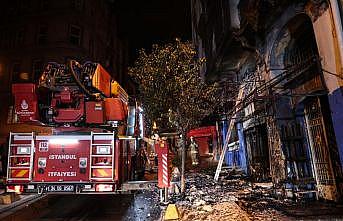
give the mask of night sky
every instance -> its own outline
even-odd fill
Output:
[[[150,49],[152,44],[169,42],[176,38],[180,38],[183,40],[191,40],[191,25],[190,18],[191,20],[190,1],[184,0],[160,1],[162,0],[146,0],[142,1],[132,0],[120,0],[115,3],[115,9],[117,12],[120,24],[119,29],[121,37],[128,39],[130,63],[133,62],[137,55],[137,51],[141,48]]]

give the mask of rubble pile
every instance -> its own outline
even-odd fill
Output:
[[[220,202],[224,202],[231,201],[233,202],[238,200],[238,191],[241,190],[243,191],[250,188],[248,184],[244,180],[240,179],[232,179],[230,180],[226,179],[222,179],[218,182],[213,181],[213,176],[207,174],[199,173],[194,173],[196,174],[191,174],[187,176],[186,187],[186,194],[184,200],[180,202],[186,205],[192,205],[196,206],[203,203],[210,204],[214,204]]]
[[[250,182],[248,182],[242,174],[234,174],[234,176],[231,171],[223,174],[218,182],[215,182],[211,173],[205,173],[201,172],[195,173],[194,172],[187,175],[186,188],[185,196],[181,199],[175,200],[181,210],[182,220],[252,220],[280,220],[289,219],[278,210],[278,203],[272,196],[273,192],[271,186],[262,186],[254,185],[253,188]]]
[[[294,219],[284,214],[282,208],[285,208],[289,206],[293,203],[291,200],[286,199],[280,200],[273,198],[273,191],[271,187],[267,187],[255,186],[248,194],[246,193],[239,192],[239,197],[238,195],[239,201],[236,203],[247,212],[252,220],[291,220]]]
[[[223,202],[213,205],[205,205],[201,206],[196,209],[190,210],[189,209],[185,211],[181,210],[181,214],[183,214],[182,219],[186,221],[191,220],[195,221],[199,220],[204,220],[215,221],[219,220],[224,221],[246,221],[250,220],[246,212],[243,211],[236,203],[232,202]]]
[[[249,187],[247,183],[241,179],[238,178],[234,179],[223,179],[218,182],[213,181],[213,176],[205,173],[193,173],[187,174],[186,189],[185,196],[181,199],[176,200],[182,216],[182,220],[236,220],[250,220],[246,212],[241,209],[236,203],[238,200],[238,190],[243,190]]]

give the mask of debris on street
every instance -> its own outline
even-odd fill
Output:
[[[134,195],[131,202],[130,203],[126,213],[126,218],[123,220],[137,220],[137,221],[141,220],[150,221],[159,220],[160,218],[161,212],[161,208],[158,206],[150,206],[152,205],[156,205],[159,201],[159,197],[157,189],[154,189],[150,191],[143,190],[141,191],[137,191]]]
[[[320,216],[327,217],[327,211],[336,211],[329,216],[332,217],[343,217],[337,206],[319,205],[315,202],[296,202],[290,199],[279,199],[275,197],[274,189],[271,183],[252,183],[241,173],[224,171],[218,182],[213,181],[213,176],[211,172],[196,172],[192,171],[192,173],[187,174],[186,191],[184,197],[176,196],[172,197],[171,201],[176,203],[178,207],[183,220],[232,220],[236,221],[255,220],[295,220],[299,218],[304,219],[308,219],[314,216],[313,207],[316,211],[315,216]]]
[[[236,203],[232,202],[223,202],[213,205],[214,206],[209,205],[205,205],[197,207],[197,208],[192,210],[186,209],[182,211],[184,215],[183,214],[182,220],[195,220],[193,221],[200,220],[207,220],[212,221],[210,220],[237,221],[241,221],[250,220],[246,212],[243,211]]]

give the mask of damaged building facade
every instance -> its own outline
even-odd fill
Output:
[[[236,131],[243,131],[239,137],[240,148],[246,148],[242,153],[246,154],[248,174],[256,181],[272,181],[277,190],[285,196],[305,196],[336,201],[342,200],[343,131],[343,100],[342,89],[343,65],[342,1],[337,0],[281,1],[267,0],[220,0],[216,1],[204,0],[192,0],[192,38],[200,56],[206,57],[207,62],[202,71],[207,80],[220,82],[223,86],[224,103],[223,122],[228,121],[235,111]]]

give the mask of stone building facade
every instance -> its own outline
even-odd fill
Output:
[[[240,0],[224,1],[192,0],[192,15],[193,41],[200,55],[208,59],[203,71],[205,78],[222,82],[225,85],[230,85],[225,95],[233,100],[237,99],[238,90],[243,90],[243,96],[236,106],[230,105],[239,111],[239,118],[235,121],[243,126],[244,142],[247,154],[248,172],[258,181],[272,180],[275,186],[286,196],[302,196],[311,197],[315,195],[319,198],[336,201],[342,200],[343,130],[343,114],[342,73],[343,55],[342,2],[337,0],[280,1],[266,0]]]

